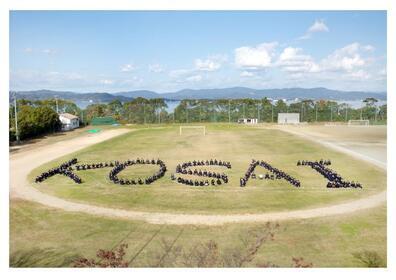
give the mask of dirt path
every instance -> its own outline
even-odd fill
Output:
[[[41,192],[35,188],[31,187],[27,179],[28,174],[35,168],[43,164],[59,157],[130,131],[129,129],[118,129],[116,130],[104,131],[96,135],[88,135],[69,140],[48,145],[37,149],[24,151],[10,156],[10,177],[11,181],[10,194],[11,198],[20,198],[36,202],[51,207],[71,212],[80,212],[95,215],[109,217],[135,220],[139,220],[156,224],[189,224],[212,225],[219,225],[227,223],[250,222],[278,221],[294,219],[305,219],[350,213],[356,211],[370,208],[378,206],[386,202],[386,191],[373,195],[369,197],[348,202],[329,206],[310,209],[256,214],[220,215],[206,215],[184,214],[141,212],[102,207],[68,201]]]

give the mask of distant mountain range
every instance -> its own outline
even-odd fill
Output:
[[[79,105],[93,103],[107,103],[117,99],[123,102],[131,100],[138,97],[149,98],[147,99],[158,98],[163,98],[169,100],[196,99],[228,99],[247,98],[260,99],[266,97],[270,99],[312,99],[316,100],[320,99],[335,100],[362,100],[368,97],[373,97],[380,100],[386,100],[387,96],[386,92],[343,91],[329,89],[320,87],[318,88],[307,88],[261,89],[261,90],[242,87],[231,87],[233,88],[213,89],[185,89],[175,92],[161,93],[157,93],[153,91],[142,90],[112,93],[99,92],[85,93],[79,93],[67,91],[35,90],[37,91],[20,91],[16,92],[18,98],[37,100],[53,98],[57,98],[70,100]],[[10,91],[10,102],[12,97]]]

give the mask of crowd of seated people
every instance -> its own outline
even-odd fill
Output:
[[[181,177],[177,177],[173,174],[171,174],[171,179],[176,181],[179,183],[192,186],[207,186],[211,185],[213,186],[220,185],[228,183],[228,176],[223,173],[213,172],[205,170],[197,169],[191,169],[191,167],[196,166],[202,166],[206,165],[213,166],[222,166],[231,169],[231,165],[230,162],[223,161],[215,159],[210,159],[212,160],[191,161],[180,164],[177,165],[176,169],[176,173],[186,175],[193,175],[203,177],[208,177],[213,179],[203,180],[198,180],[186,179]]]
[[[325,165],[324,161],[312,161],[302,161],[300,165],[306,165],[317,171],[319,173],[329,181],[326,187],[329,188],[362,188],[362,185],[360,183],[350,182],[345,180],[338,174],[334,171],[327,167]],[[327,160],[328,164],[327,165],[331,164],[331,162]]]
[[[55,176],[53,175],[61,174],[68,177],[78,184],[81,184],[82,182],[81,178],[75,174],[70,170],[72,170],[71,166],[77,163],[77,159],[73,158],[57,167],[44,172],[35,178],[35,182],[37,183],[42,182],[50,177]]]
[[[99,168],[113,167],[119,164],[118,160],[113,162],[95,163],[90,164],[86,164],[76,165],[75,168],[77,171],[82,170],[98,169]]]
[[[300,187],[301,185],[300,181],[294,178],[288,174],[274,167],[273,167],[268,163],[262,160],[261,161],[257,161],[253,159],[246,172],[244,176],[245,177],[240,178],[240,187],[245,187],[249,179],[250,178],[254,179],[258,177],[255,175],[257,174],[253,173],[256,167],[260,166],[264,168],[273,174],[259,175],[259,179],[269,179],[273,180],[278,179],[284,179],[291,184],[296,187]]]
[[[324,160],[322,159],[318,161],[313,161],[316,163],[318,163],[322,165],[331,165],[331,161],[329,160]],[[300,159],[297,163],[297,166],[301,166],[310,165],[308,164],[312,162],[312,161],[301,160],[300,162]]]
[[[122,163],[116,162],[113,169],[109,172],[109,179],[116,184],[125,185],[135,185],[150,184],[164,176],[167,169],[165,164],[162,160],[158,159],[155,161],[153,158],[152,160],[146,159],[146,160],[137,158],[139,159],[133,160],[128,160]],[[160,165],[160,170],[153,175],[145,178],[129,179],[118,178],[118,174],[128,166],[134,165],[137,164],[147,164]]]

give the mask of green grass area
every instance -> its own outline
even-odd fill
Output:
[[[41,191],[69,200],[110,207],[145,211],[160,212],[221,214],[240,213],[255,213],[310,208],[363,197],[386,189],[386,172],[371,165],[284,132],[276,130],[225,124],[206,124],[207,135],[203,136],[198,130],[188,131],[179,137],[178,125],[162,126],[133,126],[133,128],[142,128],[71,154],[39,167],[30,174],[30,179],[68,159],[75,157],[82,163],[132,159],[139,157],[154,159],[159,158],[165,161],[168,171],[164,177],[149,186],[122,186],[113,184],[108,178],[109,169],[102,169],[76,172],[85,182],[79,186],[63,176],[55,176],[42,183],[32,185]],[[229,175],[230,183],[218,187],[190,187],[171,181],[170,176],[178,163],[196,159],[205,159],[216,158],[232,162],[232,170],[218,168]],[[293,187],[283,180],[250,180],[246,188],[239,188],[239,180],[253,158],[266,161],[300,180],[303,185],[300,189]],[[297,167],[296,162],[301,159],[316,160],[322,159],[332,159],[332,169],[337,171],[347,180],[360,182],[364,189],[326,189],[326,179],[308,167]],[[119,175],[121,176],[151,175],[155,169],[152,165],[143,167],[129,167]],[[257,173],[266,173],[258,168]],[[204,167],[209,170],[215,170],[210,167]]]
[[[135,259],[130,265],[136,267],[150,267],[155,265],[166,241],[174,248],[187,251],[197,248],[197,245],[213,240],[218,244],[219,254],[224,257],[230,257],[233,252],[238,252],[244,247],[243,242],[253,230],[260,230],[263,224],[229,224],[221,226],[193,226],[155,225],[142,222],[111,219],[76,213],[70,213],[45,207],[34,203],[12,199],[10,207],[10,266],[38,266],[43,267],[70,266],[71,262],[78,257],[94,258],[98,249],[111,249],[122,243],[128,243],[125,260]],[[351,215],[282,222],[275,234],[274,240],[266,242],[258,251],[253,259],[244,266],[254,266],[268,262],[283,267],[291,267],[292,257],[302,257],[308,262],[312,262],[314,267],[355,267],[364,266],[351,254],[367,250],[376,252],[386,262],[386,206],[357,212]],[[162,259],[165,266],[183,266],[183,256],[176,258],[170,253]]]

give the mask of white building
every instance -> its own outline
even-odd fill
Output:
[[[238,119],[238,123],[241,124],[241,123],[248,124],[256,124],[258,123],[258,119],[256,118],[240,118],[242,119]]]
[[[278,124],[299,124],[300,122],[300,114],[298,113],[278,113]]]
[[[59,115],[59,118],[62,124],[62,129],[63,131],[67,131],[72,130],[79,127],[79,117],[76,116],[68,113],[63,113]]]

